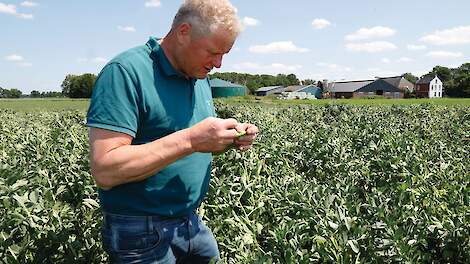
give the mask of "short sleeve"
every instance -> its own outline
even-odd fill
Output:
[[[119,63],[111,63],[106,66],[99,75],[95,83],[87,115],[87,126],[104,129],[127,134],[133,137],[136,135],[139,121],[139,100],[137,88],[126,70]]]

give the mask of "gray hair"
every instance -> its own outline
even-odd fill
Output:
[[[235,38],[241,32],[242,28],[239,18],[237,16],[237,9],[227,0],[185,0],[176,14],[172,24],[172,29],[177,28],[181,23],[191,23],[193,36],[207,36],[211,34],[220,27],[226,30]]]

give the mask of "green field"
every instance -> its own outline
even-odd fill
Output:
[[[436,103],[397,105],[349,105],[328,103],[324,105],[295,105],[277,101],[243,104],[230,100],[216,100],[218,116],[256,124],[261,131],[254,147],[249,151],[241,153],[232,149],[214,157],[212,177],[207,197],[198,211],[215,234],[224,263],[464,263],[470,259],[470,186],[468,157],[470,150],[470,108],[447,99],[448,106]],[[105,263],[107,258],[100,245],[101,216],[95,184],[89,172],[87,128],[84,124],[87,100],[1,100],[0,105],[0,228],[0,263]],[[74,104],[73,111],[62,111]]]
[[[16,111],[26,112],[49,111],[74,110],[87,111],[89,104],[89,99],[69,99],[59,98],[57,99],[0,99],[0,109],[8,109]]]
[[[318,105],[337,104],[360,105],[403,105],[426,104],[426,103],[438,105],[455,105],[470,106],[470,98],[451,98],[429,99],[333,99],[311,100],[283,100],[270,97],[258,97],[258,100],[253,96],[248,96],[244,97],[220,98],[215,100],[223,103],[236,104],[251,104],[274,105]],[[16,111],[26,112],[45,111],[74,110],[86,111],[89,105],[89,99],[0,99],[0,109],[10,109]]]

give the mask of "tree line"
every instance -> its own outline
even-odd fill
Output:
[[[279,74],[275,75],[261,74],[254,74],[231,72],[218,72],[209,75],[209,79],[218,78],[246,86],[252,95],[259,88],[269,86],[276,86],[305,85],[316,84],[321,88],[321,81],[317,81],[310,79],[301,80],[294,74]],[[428,73],[423,76],[432,76],[437,75],[443,83],[445,95],[451,97],[470,97],[470,63],[465,63],[456,68],[451,68],[440,66],[436,66]],[[91,97],[93,87],[97,77],[95,74],[89,73],[78,75],[68,74],[65,78],[61,85],[62,92],[41,92],[34,90],[29,96],[33,98],[52,97],[87,98]],[[0,98],[19,98],[23,96],[21,91],[17,89],[5,89],[0,87]],[[416,83],[419,78],[410,73],[405,73],[403,76],[412,83]]]
[[[22,92],[20,90],[16,89],[5,89],[0,87],[0,98],[20,98],[22,96]]]

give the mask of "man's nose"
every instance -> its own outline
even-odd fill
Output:
[[[221,67],[222,61],[222,55],[216,55],[213,60],[213,62],[212,62],[214,67],[219,68]]]

